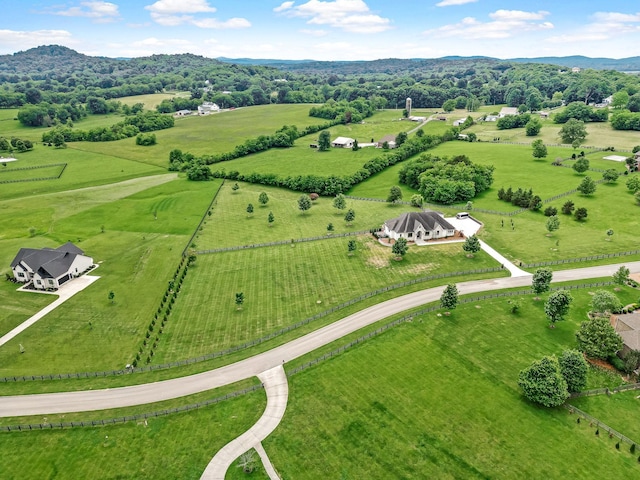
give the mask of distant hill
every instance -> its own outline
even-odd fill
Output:
[[[568,67],[578,67],[582,69],[608,70],[627,71],[640,71],[640,56],[630,57],[621,59],[601,58],[594,58],[582,56],[567,56],[565,57],[547,57],[525,58],[518,58],[510,59],[509,61],[521,63],[539,63],[557,65]]]

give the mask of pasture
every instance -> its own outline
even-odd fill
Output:
[[[279,427],[264,443],[272,461],[284,478],[482,478],[636,476],[637,464],[635,456],[615,449],[612,441],[594,436],[592,430],[576,425],[575,418],[562,408],[546,409],[530,404],[522,398],[517,383],[518,372],[542,355],[555,354],[575,345],[574,333],[585,316],[585,307],[590,298],[588,290],[573,291],[575,303],[569,319],[549,330],[542,309],[544,302],[525,297],[519,314],[511,314],[505,298],[459,306],[449,317],[439,317],[434,313],[414,317],[412,323],[403,325],[290,378],[290,401],[285,418]],[[634,299],[638,291],[626,290],[619,296]]]
[[[614,429],[625,434],[628,437],[635,441],[640,442],[640,425],[636,422],[630,420],[637,418],[637,414],[640,402],[637,391],[633,391],[622,392],[611,395],[603,395],[571,399],[569,403],[577,407],[600,420]],[[621,444],[621,449],[627,451],[629,446],[625,444]],[[584,428],[587,428],[586,421]]]

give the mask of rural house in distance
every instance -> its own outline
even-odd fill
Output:
[[[11,264],[12,271],[16,280],[21,283],[33,282],[33,288],[41,290],[56,289],[71,279],[79,276],[90,268],[93,264],[93,259],[85,255],[83,251],[72,243],[68,242],[56,249],[46,248],[41,249],[21,248]]]
[[[408,212],[403,214],[396,218],[386,221],[383,226],[384,234],[390,238],[396,240],[403,237],[409,241],[428,240],[450,237],[455,235],[455,227],[448,222],[441,214],[433,211],[424,211],[422,212]]]

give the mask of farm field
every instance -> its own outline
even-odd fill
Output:
[[[576,425],[575,418],[563,409],[543,409],[524,401],[516,384],[518,371],[545,354],[558,354],[565,348],[574,346],[574,333],[586,313],[583,307],[573,309],[568,320],[551,330],[544,319],[543,303],[526,296],[520,313],[510,314],[505,298],[460,306],[448,317],[438,317],[435,313],[414,318],[412,323],[402,325],[340,355],[291,377],[289,406],[282,424],[264,443],[272,461],[284,477],[309,478],[425,478],[480,478],[620,476],[636,476],[637,463],[634,455],[614,450],[613,443],[595,436],[592,431]],[[589,302],[588,290],[573,291],[576,306]],[[634,298],[638,291],[624,291],[625,298]],[[504,355],[506,345],[510,355]]]

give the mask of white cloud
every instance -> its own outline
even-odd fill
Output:
[[[300,32],[301,33],[312,36],[320,37],[325,36],[329,34],[329,32],[325,30],[302,29],[301,29]]]
[[[247,19],[241,18],[233,18],[222,21],[212,17],[204,18],[197,18],[192,14],[216,12],[216,8],[209,5],[208,0],[160,0],[150,5],[144,7],[149,10],[152,20],[157,23],[164,26],[176,26],[185,24],[189,24],[200,28],[213,29],[228,29],[247,28],[252,25]]]
[[[289,17],[308,18],[307,23],[313,25],[324,25],[354,33],[377,33],[391,29],[390,20],[382,17],[371,12],[367,4],[362,0],[335,0],[331,1],[309,0],[308,2],[298,6],[294,6],[294,2],[285,2],[275,9]]]
[[[76,6],[65,9],[50,9],[45,12],[54,15],[72,17],[80,17],[91,18],[99,22],[107,22],[116,20],[119,16],[118,5],[109,2],[99,1],[85,1],[80,3],[80,6]]]
[[[6,53],[13,53],[17,51],[35,47],[41,45],[60,44],[64,44],[68,45],[73,43],[72,39],[72,35],[69,31],[63,30],[46,30],[24,31],[18,31],[6,29],[0,29],[0,41],[1,49]]]
[[[573,32],[548,38],[547,41],[551,43],[565,43],[600,42],[631,33],[640,33],[640,13],[632,14],[613,12],[597,12],[591,16],[592,22]]]
[[[454,6],[477,2],[479,0],[443,0],[435,5],[438,7]]]
[[[276,12],[281,12],[289,9],[293,6],[295,2],[293,1],[285,1],[279,6],[274,8],[273,11]]]
[[[596,12],[592,17],[595,22],[618,23],[640,23],[640,13],[633,14],[629,14],[614,12]]]
[[[179,13],[212,13],[216,11],[216,7],[211,7],[206,0],[159,0],[152,4],[145,6],[145,9],[155,13],[169,15]]]
[[[467,17],[455,24],[444,25],[435,29],[428,30],[423,33],[428,35],[455,36],[470,39],[499,39],[511,37],[525,31],[532,31],[553,29],[554,25],[550,22],[546,21],[542,21],[549,13],[545,11],[533,12],[529,12],[513,10],[498,10],[488,15],[494,21],[482,22],[473,17]]]

